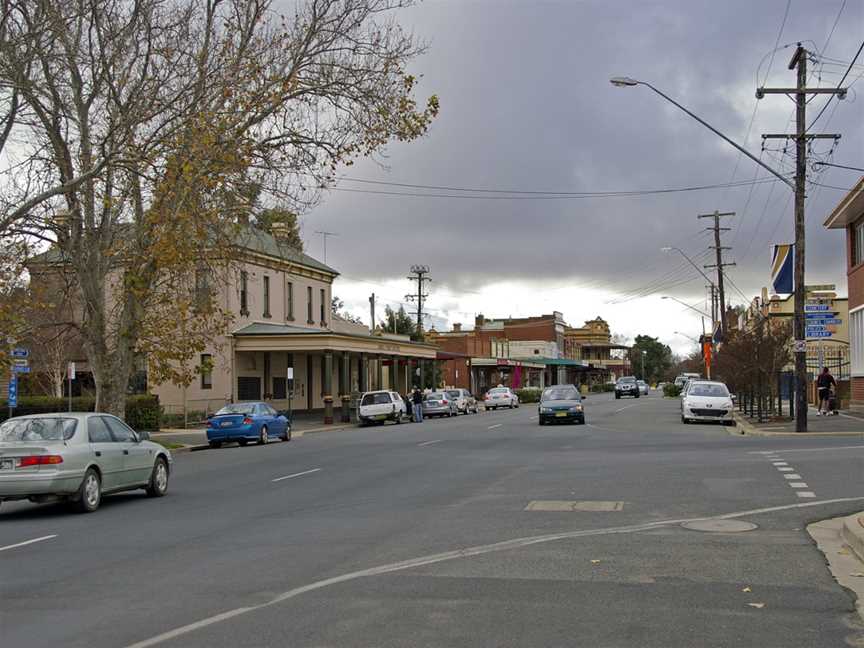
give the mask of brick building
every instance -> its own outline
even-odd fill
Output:
[[[864,176],[855,185],[841,200],[825,221],[824,226],[829,229],[845,230],[845,248],[847,264],[848,300],[848,332],[850,348],[851,405],[864,407]]]

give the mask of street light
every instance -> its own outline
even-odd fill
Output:
[[[709,314],[696,308],[695,307],[684,302],[674,297],[670,296],[662,296],[661,299],[670,299],[706,317],[711,317]]]
[[[647,87],[657,94],[671,103],[710,130],[729,144],[763,168],[779,179],[792,189],[795,190],[795,185],[787,178],[766,164],[718,130],[664,93],[649,83],[633,79],[629,77],[612,77],[609,82],[616,87],[625,87],[641,85]]]
[[[683,333],[678,331],[674,331],[673,334],[681,336],[686,338],[692,341],[697,344],[700,344],[699,340]]]
[[[661,247],[661,251],[666,252],[676,251],[682,255],[686,261],[688,261],[712,287],[715,286],[713,282],[704,272],[682,249],[678,247],[671,246],[667,246],[662,248]]]

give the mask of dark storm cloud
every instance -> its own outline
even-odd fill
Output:
[[[442,186],[559,191],[630,190],[723,183],[729,180],[738,154],[720,140],[645,88],[613,88],[609,76],[626,75],[652,82],[735,139],[742,142],[753,110],[757,65],[764,75],[786,5],[786,0],[717,2],[460,1],[427,2],[402,14],[401,21],[430,43],[429,52],[413,65],[423,76],[420,93],[438,93],[443,110],[426,139],[390,148],[386,160],[389,172],[365,160],[344,172],[351,177]],[[717,209],[739,212],[727,242],[735,241],[735,282],[749,294],[767,282],[769,244],[791,238],[791,208],[786,187],[768,185],[656,196],[562,200],[491,200],[418,198],[333,191],[304,221],[310,252],[320,255],[320,240],[311,232],[324,227],[342,236],[328,240],[328,261],[347,275],[375,280],[403,276],[412,262],[429,264],[437,281],[455,288],[478,288],[488,281],[512,278],[573,283],[625,292],[661,276],[681,262],[658,251],[663,245],[678,244],[697,255],[708,242],[695,236],[706,223],[694,216]],[[808,221],[808,279],[840,281],[843,267],[841,236],[820,227],[825,216],[843,195],[839,190],[811,190]],[[822,48],[842,2],[793,3],[780,44],[809,38]],[[829,129],[844,134],[834,161],[862,167],[864,101],[848,100],[834,112]],[[826,55],[849,61],[863,34],[864,2],[848,2]],[[758,155],[761,131],[786,131],[791,102],[777,95],[762,100],[748,145]],[[786,69],[792,47],[776,52],[769,84],[792,85],[795,75]],[[830,185],[851,186],[858,176],[834,169],[821,178]],[[338,188],[411,193],[414,189],[344,182]],[[739,166],[735,180],[753,179],[755,166],[745,158]],[[832,65],[816,82],[834,85],[843,69]],[[700,291],[698,281],[688,287]]]

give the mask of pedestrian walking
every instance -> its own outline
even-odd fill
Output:
[[[423,395],[418,386],[415,386],[411,397],[413,413],[414,413],[414,422],[422,423],[423,419],[423,411],[422,407],[423,399]]]
[[[832,389],[836,389],[836,382],[834,378],[830,373],[828,367],[823,367],[822,371],[817,380],[817,386],[819,405],[817,415],[830,415],[831,411],[830,401]]]

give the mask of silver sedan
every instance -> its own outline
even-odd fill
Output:
[[[0,425],[0,501],[26,499],[37,503],[67,501],[83,512],[92,512],[98,508],[103,494],[144,488],[150,497],[161,497],[167,492],[172,456],[163,446],[149,441],[147,433],[137,433],[117,417],[100,413],[60,413],[17,417],[8,420]]]

